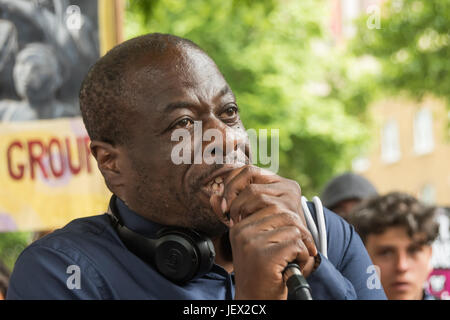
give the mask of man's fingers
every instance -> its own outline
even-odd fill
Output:
[[[239,222],[240,223],[230,230],[237,237],[246,238],[250,238],[254,235],[261,234],[274,230],[281,229],[285,227],[292,227],[296,228],[310,255],[313,256],[317,254],[317,250],[312,236],[308,229],[303,224],[296,213],[280,208],[275,205],[273,205],[260,210],[252,215],[251,215]],[[237,224],[238,220],[232,220]]]
[[[280,181],[280,177],[273,174],[269,171],[253,166],[244,166],[236,175],[228,176],[224,183],[225,188],[224,191],[223,196],[226,206],[226,210],[229,210],[230,205],[233,201],[239,194],[242,191],[250,184],[269,184],[274,183]]]
[[[265,184],[249,184],[233,201],[229,206],[229,212],[231,217],[236,221],[245,218],[252,213],[265,208],[274,204],[276,200],[275,198],[283,194],[283,191]]]
[[[282,263],[280,270],[282,272],[289,262],[297,262],[302,269],[311,257],[303,241],[296,236],[295,232],[291,232],[291,237],[289,238],[286,237],[283,241],[275,242],[268,246],[265,250],[268,255],[273,257]],[[287,230],[283,230],[283,232],[277,231],[279,230],[274,230],[274,234],[273,237],[280,237],[285,236],[289,233]]]

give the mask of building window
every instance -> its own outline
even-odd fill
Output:
[[[419,155],[428,153],[432,152],[434,148],[433,127],[433,123],[432,114],[430,110],[426,108],[422,108],[415,114],[414,119],[413,129],[414,141],[414,152]]]
[[[356,27],[353,20],[357,18],[362,12],[361,4],[360,0],[342,0],[341,4],[342,16],[342,28],[344,37],[349,38],[353,37],[356,33]]]
[[[382,130],[381,143],[381,158],[383,162],[388,163],[392,163],[396,162],[400,159],[401,153],[400,151],[399,132],[397,121],[393,119],[386,122]]]
[[[428,184],[424,186],[420,192],[420,196],[419,197],[422,202],[428,205],[432,205],[435,204],[436,200],[436,192],[435,188],[432,184]]]
[[[362,156],[361,156],[354,158],[352,161],[352,170],[357,173],[361,173],[367,171],[370,167],[371,164],[369,158]]]

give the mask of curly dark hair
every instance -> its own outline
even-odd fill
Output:
[[[126,41],[110,50],[91,67],[81,86],[79,96],[82,118],[91,140],[97,140],[120,145],[129,142],[129,129],[133,124],[136,108],[133,104],[132,93],[125,79],[125,75],[130,66],[144,56],[150,56],[163,55],[169,48],[178,47],[187,47],[194,48],[203,52],[196,44],[189,40],[172,35],[166,34],[153,33],[140,36]]]
[[[369,234],[380,234],[386,231],[387,228],[400,226],[406,228],[407,232],[410,237],[417,233],[424,233],[426,236],[426,243],[430,244],[438,236],[439,226],[435,218],[436,212],[436,208],[431,206],[426,206],[414,197],[408,194],[400,192],[392,192],[382,196],[373,197],[364,201],[357,206],[350,215],[348,219],[349,223],[353,225],[365,243]]]

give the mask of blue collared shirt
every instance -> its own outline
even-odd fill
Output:
[[[210,272],[181,286],[169,281],[127,249],[118,236],[108,214],[74,220],[64,227],[33,243],[22,252],[17,261],[12,274],[7,294],[7,299],[175,299],[228,300],[234,297],[234,277],[218,265],[214,265]],[[374,274],[370,271],[372,263],[360,238],[351,226],[338,216],[325,208],[325,217],[328,241],[328,259],[321,255],[321,265],[307,278],[310,285],[314,299],[387,299],[381,286],[373,283]],[[131,211],[121,200],[117,199],[119,213],[125,225],[132,230],[149,237],[154,236],[160,226]],[[315,219],[315,213],[312,203],[308,204]]]

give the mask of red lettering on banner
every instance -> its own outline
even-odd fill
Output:
[[[90,140],[89,136],[85,136],[83,140],[84,141],[85,151],[87,167],[87,170],[90,174],[91,172],[91,163],[89,159],[90,159],[91,152],[90,147]]]
[[[48,175],[42,162],[45,152],[46,154],[46,149],[41,141],[37,140],[30,140],[32,141],[28,141],[28,148],[29,160],[31,172],[31,179],[34,180],[35,176],[35,164],[37,163],[43,175],[47,180],[48,176]],[[35,146],[39,146],[39,152],[36,156],[35,152],[34,154]]]
[[[72,174],[76,175],[81,171],[82,165],[82,158],[80,145],[78,141],[79,141],[79,138],[77,138],[78,156],[78,165],[77,167],[73,165],[72,160],[71,148],[70,139],[68,138],[65,139],[66,144],[67,156],[69,167]]]
[[[12,164],[12,153],[13,147],[17,147],[23,150],[23,146],[20,141],[13,141],[9,146],[7,150],[7,156],[8,170],[9,174],[12,178],[16,180],[20,180],[24,175],[25,166],[22,164],[18,164],[17,167],[19,169],[19,173],[18,174],[13,171]]]
[[[8,171],[11,178],[15,180],[21,180],[27,178],[34,180],[39,171],[44,179],[57,179],[62,177],[68,173],[74,175],[82,174],[83,172],[92,173],[91,158],[91,154],[89,146],[90,140],[88,136],[75,137],[77,138],[63,137],[61,138],[53,137],[48,141],[43,141],[38,139],[22,140],[23,141],[15,140],[10,143],[7,149],[7,156]],[[20,161],[16,158],[22,151],[27,157],[28,161]],[[77,158],[74,162],[73,158]]]
[[[52,139],[51,139],[48,145],[49,159],[49,163],[51,171],[54,177],[60,177],[64,174],[65,168],[64,154],[62,150],[61,145],[58,139],[54,138]],[[59,158],[59,170],[56,169],[55,166],[54,162],[56,158]],[[57,146],[57,150],[55,154],[52,152],[52,148],[53,144]]]

